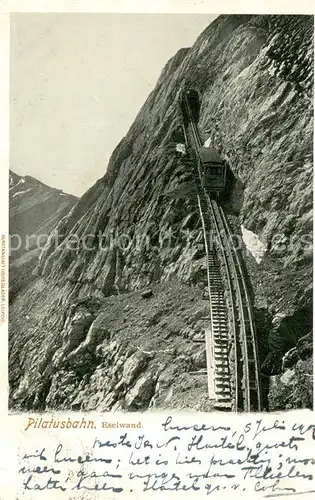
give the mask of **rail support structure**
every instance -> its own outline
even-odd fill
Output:
[[[206,328],[205,331],[206,353],[207,363],[207,371],[208,387],[208,391],[209,399],[213,401],[217,399],[215,391],[215,365],[214,344],[213,337],[211,328]]]

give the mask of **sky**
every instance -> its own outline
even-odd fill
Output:
[[[148,95],[154,87],[164,65],[180,48],[191,46],[203,29],[211,23],[216,16],[208,14],[84,14],[26,13],[11,15],[10,168],[19,175],[31,175],[49,185],[79,196],[83,194],[96,180],[104,175],[112,151],[126,133]]]

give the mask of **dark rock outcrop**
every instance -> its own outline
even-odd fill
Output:
[[[312,396],[313,386],[313,337],[311,332],[300,339],[295,347],[286,353],[283,359],[282,373],[276,376],[271,377],[269,398],[272,409],[277,410],[281,409],[312,408],[313,400]]]

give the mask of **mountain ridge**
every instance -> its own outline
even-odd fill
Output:
[[[47,239],[51,231],[61,218],[66,215],[72,205],[76,202],[77,198],[64,192],[60,189],[53,188],[33,177],[28,175],[21,176],[9,170],[9,218],[10,248],[10,300],[22,288],[24,283],[29,279],[29,275],[36,265],[38,257],[43,246],[41,239]]]

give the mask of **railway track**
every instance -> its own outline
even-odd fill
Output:
[[[204,319],[209,323],[205,331],[205,336],[207,359],[207,370],[209,398],[214,402],[214,407],[227,411],[258,411],[262,410],[260,380],[255,329],[252,309],[239,251],[234,242],[228,221],[222,208],[215,198],[209,196],[203,185],[203,170],[198,152],[201,145],[200,138],[188,101],[184,98],[182,109],[185,139],[188,152],[193,161],[193,173],[197,191],[197,198],[203,230],[207,266],[207,282],[205,286],[205,292],[209,305],[209,316]]]

